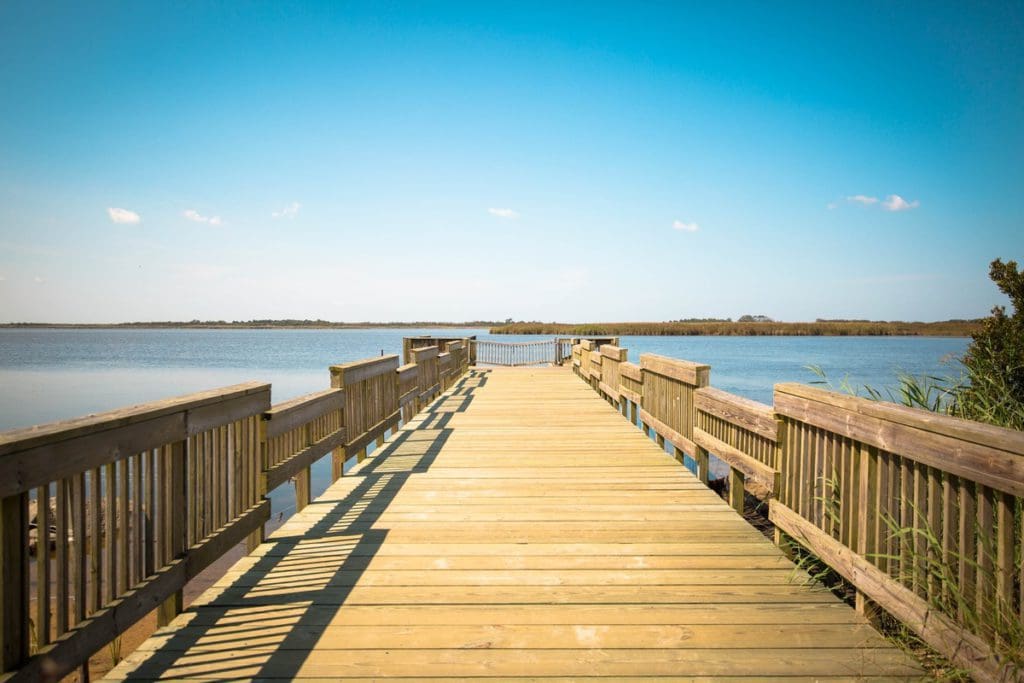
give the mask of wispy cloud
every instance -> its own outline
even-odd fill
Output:
[[[518,212],[510,208],[488,208],[489,213],[494,216],[505,219],[517,219],[520,215]]]
[[[271,214],[274,219],[278,219],[282,218],[289,219],[294,218],[299,212],[302,205],[298,202],[293,202],[279,211],[275,211]]]
[[[866,206],[877,204],[880,200],[876,197],[875,197],[860,194],[846,197],[846,201],[852,203],[857,203]]]
[[[46,282],[45,278],[44,278],[40,276],[36,276],[34,277],[33,278],[33,282],[37,284],[41,284]]]
[[[141,219],[140,215],[133,211],[127,209],[114,207],[108,207],[107,212],[109,217],[112,222],[120,224],[136,224],[140,223]]]
[[[920,206],[919,200],[908,201],[899,195],[893,194],[888,195],[883,201],[877,197],[859,194],[845,197],[845,202],[857,204],[868,207],[873,206],[877,206],[886,211],[895,212],[904,211],[916,208]],[[838,202],[832,202],[827,205],[827,209],[834,209],[838,207]]]
[[[921,204],[917,199],[909,202],[900,196],[895,194],[891,194],[882,203],[882,207],[887,211],[895,212],[908,210],[916,208]]]
[[[672,225],[673,229],[683,232],[693,233],[699,231],[699,225],[695,222],[688,223],[677,219],[673,221]]]
[[[192,209],[186,209],[182,215],[189,220],[195,222],[208,224],[214,226],[219,226],[223,224],[221,217],[217,216],[205,216]]]

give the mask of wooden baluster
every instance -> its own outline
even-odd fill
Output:
[[[36,584],[37,598],[35,623],[37,648],[43,647],[50,642],[51,589],[51,579],[50,564],[51,560],[50,543],[50,529],[52,522],[50,511],[50,483],[37,488],[36,547]],[[0,527],[4,523],[0,519]]]
[[[0,499],[0,597],[0,673],[16,670],[29,656],[30,635],[29,628],[29,605],[28,506],[29,498],[28,493],[20,493]]]
[[[165,481],[162,482],[163,498],[167,506],[161,513],[169,517],[166,527],[168,534],[165,547],[167,560],[172,560],[182,555],[186,548],[186,530],[185,513],[187,502],[186,478],[192,474],[186,471],[186,442],[180,441],[170,445],[165,455],[167,465]],[[167,626],[183,609],[183,589],[178,589],[157,608],[157,622],[159,626]]]

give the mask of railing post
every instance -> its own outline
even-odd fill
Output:
[[[195,473],[186,472],[186,441],[179,441],[170,445],[168,456],[168,480],[164,484],[167,488],[166,500],[170,507],[160,513],[170,516],[169,533],[169,546],[171,558],[178,558],[185,552],[187,545],[187,531],[185,522],[187,506],[187,476],[195,476]],[[157,607],[157,624],[161,627],[168,625],[183,609],[183,589],[181,587]]]
[[[296,513],[302,510],[310,503],[311,495],[311,468],[308,466],[300,470],[296,475],[295,479]],[[313,444],[309,422],[303,426],[303,442],[307,448]]]
[[[878,512],[875,507],[878,496],[877,484],[878,462],[878,454],[875,449],[862,444],[859,450],[859,468],[858,495],[856,500],[857,514],[854,531],[855,535],[850,544],[862,558],[870,558],[877,547],[877,540],[875,532],[875,523]],[[857,589],[855,595],[855,607],[857,612],[870,620],[878,619],[878,607],[864,595],[861,590]]]
[[[28,493],[22,493],[3,498],[0,502],[0,597],[0,646],[2,650],[0,657],[0,673],[10,672],[19,668],[29,656],[30,635],[29,620]],[[37,548],[43,548],[47,538],[44,531],[37,541]]]
[[[776,414],[775,419],[777,437],[776,441],[774,470],[778,473],[776,477],[776,485],[773,491],[772,497],[787,505],[791,504],[784,497],[783,487],[786,481],[787,474],[783,471],[783,465],[787,460],[786,446],[788,442],[786,421]],[[794,556],[793,551],[781,530],[776,526],[774,530],[774,542],[791,560]]]
[[[267,473],[269,469],[269,440],[267,434],[268,420],[266,414],[260,416],[257,427],[258,431],[255,441],[251,446],[257,450],[250,461],[256,463],[258,470],[255,474],[256,480],[256,500],[263,500],[268,493]],[[248,535],[246,541],[247,552],[252,553],[265,539],[265,525],[261,525]]]
[[[706,485],[709,483],[709,454],[707,450],[698,445],[695,449],[695,460],[697,464],[698,474],[699,480]]]
[[[742,515],[744,511],[745,477],[741,471],[734,467],[730,467],[729,472],[729,502],[731,507],[738,513]]]
[[[332,450],[332,481],[336,481],[342,477],[344,472],[344,464],[347,459],[347,450],[345,446],[341,446]],[[344,388],[343,374],[340,370],[336,372],[332,367],[331,374],[331,388]],[[345,415],[348,410],[348,402],[356,398],[349,395],[349,390],[345,388],[345,400],[346,408],[342,410],[341,419],[341,427],[347,429],[348,425],[346,424]]]

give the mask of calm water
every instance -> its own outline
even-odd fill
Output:
[[[38,330],[0,329],[0,430],[51,421],[250,380],[271,381],[274,403],[330,386],[327,365],[391,353],[400,354],[402,337],[423,335],[452,336],[467,335],[511,341],[546,338],[488,335],[485,330],[387,329],[347,330]],[[892,386],[896,371],[945,376],[959,371],[949,359],[963,355],[969,340],[956,338],[876,337],[622,337],[621,344],[630,350],[630,359],[636,361],[641,353],[649,352],[711,364],[712,386],[770,404],[773,383],[785,381],[809,382],[816,379],[804,366],[820,365],[836,385],[846,375],[853,385]],[[275,512],[288,512],[292,503],[290,487],[281,487],[272,497]],[[323,459],[314,470],[315,488],[321,492],[329,479],[329,459]]]

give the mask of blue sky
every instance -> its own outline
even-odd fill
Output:
[[[986,276],[993,258],[1024,260],[1024,15],[1021,3],[851,3],[845,7],[766,3],[564,4],[345,4],[0,3],[0,321],[102,322],[173,319],[325,318],[332,320],[653,320],[760,313],[791,321],[827,317],[928,320],[981,316],[1003,299]]]

